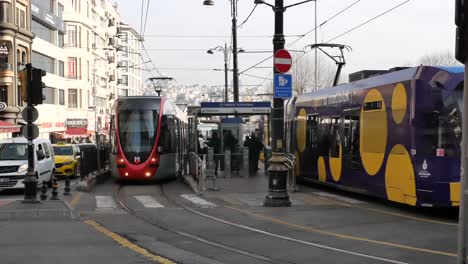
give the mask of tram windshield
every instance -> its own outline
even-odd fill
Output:
[[[139,160],[143,161],[147,159],[151,153],[152,150],[155,143],[158,119],[158,111],[147,109],[131,109],[119,111],[118,118],[118,126],[120,143],[126,157],[132,162]]]

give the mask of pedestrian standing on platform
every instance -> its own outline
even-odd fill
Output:
[[[258,171],[259,170],[258,166],[258,162],[260,157],[260,152],[263,150],[264,146],[263,144],[258,137],[254,134],[252,134],[251,139],[253,151],[253,169],[254,171]]]
[[[248,148],[249,162],[249,173],[250,175],[255,174],[255,169],[256,167],[255,162],[254,143],[251,137],[247,136],[246,135],[244,143],[244,147]]]
[[[199,131],[198,138],[198,153],[202,159],[204,159],[204,155],[207,154],[207,148],[208,146],[206,141],[203,137],[201,133]]]
[[[209,147],[213,148],[214,157],[215,167],[215,176],[219,175],[218,174],[218,164],[221,160],[220,149],[221,151],[221,147],[220,136],[219,138],[218,133],[215,129],[214,131],[213,129],[211,139],[209,140],[208,145]]]

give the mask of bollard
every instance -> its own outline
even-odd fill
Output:
[[[57,192],[58,186],[58,182],[57,184],[56,178],[53,179],[52,190],[52,196],[50,200],[59,200],[58,195],[58,190]]]
[[[64,194],[62,195],[66,196],[70,196],[71,195],[70,190],[71,190],[70,185],[70,181],[69,177],[66,177],[65,182]]]
[[[40,199],[42,200],[46,200],[47,198],[47,192],[48,188],[46,183],[44,182],[42,183],[41,192]]]

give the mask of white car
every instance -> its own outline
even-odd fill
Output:
[[[26,176],[28,165],[27,139],[23,137],[13,138],[0,140],[0,188],[24,188],[24,184],[23,182]],[[47,139],[38,138],[33,141],[34,145],[34,172],[38,181],[38,185],[51,183],[55,173],[55,167],[54,156],[51,144],[51,142]]]

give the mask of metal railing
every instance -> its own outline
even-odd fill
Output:
[[[291,153],[286,153],[285,156],[286,161],[285,163],[288,168],[288,172],[287,183],[288,191],[292,191],[293,192],[298,191],[298,189],[296,183],[295,167],[296,165],[296,157]]]
[[[200,158],[196,153],[192,152],[190,152],[189,162],[190,174],[195,181],[197,182],[198,186],[198,192],[200,193],[203,191],[204,187],[204,182],[206,171],[206,165],[205,161]]]

